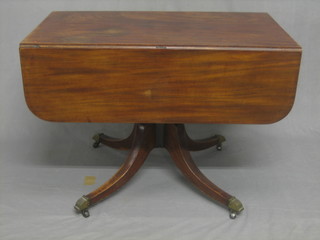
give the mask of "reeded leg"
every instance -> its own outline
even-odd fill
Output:
[[[230,217],[235,218],[236,214],[239,214],[243,209],[241,202],[218,187],[214,184],[207,178],[203,174],[195,164],[191,157],[190,153],[183,145],[183,141],[184,141],[182,132],[186,131],[185,130],[183,124],[167,124],[165,130],[165,148],[168,150],[177,166],[186,177],[198,188],[204,193],[213,199],[221,203],[229,208],[230,212]]]
[[[198,140],[194,140],[189,137],[183,124],[179,124],[178,131],[178,133],[180,137],[181,143],[186,150],[193,151],[198,151],[206,149],[211,147],[216,146],[217,150],[222,150],[222,144],[225,140],[225,138],[224,137],[220,135],[216,135],[212,137],[206,139]]]
[[[110,137],[102,133],[94,135],[93,138],[95,141],[93,145],[94,148],[97,148],[100,144],[100,143],[110,147],[113,148],[121,150],[128,150],[131,148],[133,140],[134,134],[138,124],[135,124],[132,132],[129,137],[125,138],[126,139],[121,139]]]
[[[156,134],[155,125],[153,124],[136,124],[133,134],[132,146],[129,155],[126,160],[120,168],[113,177],[97,189],[90,193],[80,198],[75,205],[75,209],[83,214],[84,218],[89,216],[88,207],[104,199],[117,190],[131,179],[132,176],[137,172],[144,162],[148,155],[150,151],[154,148],[156,139],[155,132]]]

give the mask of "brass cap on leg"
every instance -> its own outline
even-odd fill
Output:
[[[86,218],[90,216],[90,214],[88,210],[88,208],[90,204],[89,200],[86,196],[82,196],[76,203],[74,207],[74,209],[78,212],[80,212],[83,216],[84,217]]]
[[[235,217],[236,219],[236,215],[240,213],[240,212],[244,210],[244,208],[242,204],[237,198],[233,197],[231,197],[228,201],[228,207],[230,211],[230,218],[234,219]]]
[[[86,196],[82,196],[76,203],[74,207],[76,211],[80,212],[88,208],[90,204],[89,200]]]

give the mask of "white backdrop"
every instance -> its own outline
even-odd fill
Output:
[[[88,1],[66,0],[0,0],[0,239],[232,239],[319,239],[320,229],[320,91],[320,1],[312,0],[220,0],[185,0],[157,0]],[[226,135],[227,142],[222,153],[212,149],[192,154],[203,172],[219,186],[237,197],[244,203],[245,211],[235,220],[229,219],[227,210],[213,203],[191,186],[174,167],[168,154],[163,150],[154,150],[143,167],[130,183],[114,195],[90,210],[91,218],[85,219],[73,211],[73,205],[80,196],[89,192],[112,176],[127,154],[105,147],[93,150],[91,136],[98,131],[120,137],[126,136],[131,130],[131,124],[59,123],[45,122],[35,117],[27,108],[24,100],[18,50],[19,42],[43,20],[53,10],[119,10],[267,12],[304,48],[297,94],[294,108],[284,120],[271,125],[186,125],[190,135],[195,138],[207,137],[216,133]],[[96,176],[97,184],[88,186],[82,183],[85,176]]]

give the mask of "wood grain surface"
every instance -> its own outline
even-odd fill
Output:
[[[116,122],[171,123],[273,123],[287,115],[293,105],[296,89],[302,49],[265,13],[233,13],[115,12],[54,12],[20,44],[21,63],[25,95],[28,106],[34,114],[45,120],[65,122]]]
[[[223,190],[216,185],[205,176],[196,165],[192,158],[190,153],[187,149],[183,147],[183,137],[186,135],[184,126],[181,124],[173,125],[175,124],[165,124],[165,147],[170,154],[172,159],[183,175],[194,184],[194,186],[209,197],[223,204],[224,205],[228,206],[228,202],[232,196],[228,193]]]
[[[100,201],[104,199],[113,193],[118,190],[130,180],[141,167],[149,154],[155,146],[156,137],[155,124],[136,124],[134,128],[132,144],[129,154],[127,158],[116,173],[107,181],[97,189],[90,193],[85,196],[90,201],[90,205],[95,204]]]
[[[43,47],[46,45],[66,45],[81,46],[86,45],[90,47],[99,46],[136,46],[152,47],[156,46],[199,47],[239,47],[252,48],[256,47],[269,48],[297,48],[298,46],[282,28],[266,13],[239,13],[217,12],[102,12],[53,12],[27,37],[23,40],[21,44],[26,45],[37,45]]]

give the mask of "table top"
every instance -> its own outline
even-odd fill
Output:
[[[20,43],[20,57],[26,102],[33,113],[42,119],[63,122],[109,122],[154,123],[272,123],[284,118],[289,112],[294,102],[301,57],[301,48],[267,13],[154,12],[101,12],[53,12],[29,35]]]
[[[91,11],[87,12],[53,12],[27,37],[22,41],[21,45],[36,45],[40,46],[51,45],[81,46],[92,47],[97,45],[102,46],[131,46],[150,47],[154,46],[204,48],[300,48],[294,40],[266,13],[240,13],[218,12],[116,12]]]

